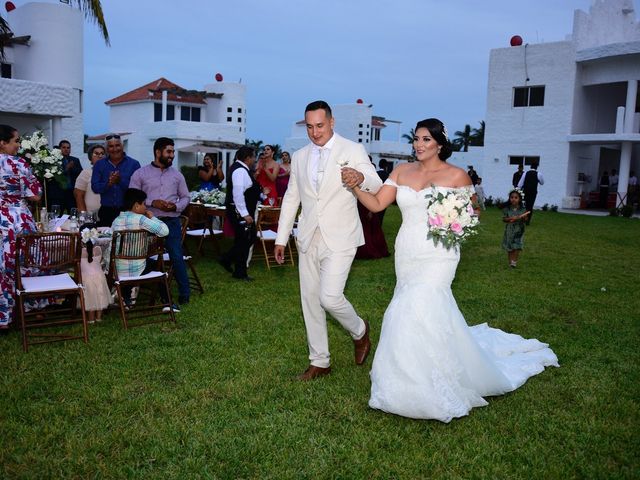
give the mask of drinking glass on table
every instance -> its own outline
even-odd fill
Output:
[[[56,218],[60,217],[61,211],[61,206],[59,205],[53,205],[52,204],[50,213]]]

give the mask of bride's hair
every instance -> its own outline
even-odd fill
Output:
[[[430,118],[417,122],[414,132],[421,128],[427,128],[432,136],[441,147],[438,156],[440,160],[445,161],[452,155],[452,146],[447,134],[446,126],[437,118]]]

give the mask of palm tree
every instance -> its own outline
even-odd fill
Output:
[[[403,134],[401,138],[407,140],[407,144],[408,143],[412,144],[414,140],[415,134],[415,132],[413,128],[407,133]]]
[[[471,128],[468,123],[465,127],[464,131],[455,131],[455,137],[452,142],[455,145],[459,147],[462,151],[467,152],[472,139]]]
[[[110,45],[109,35],[100,0],[73,0],[72,3],[76,5],[79,9],[83,11],[85,18],[98,25],[98,27],[105,41],[106,45]],[[11,39],[14,35],[7,21],[0,16],[0,60],[5,60],[4,49],[11,43]]]
[[[472,139],[471,141],[471,145],[476,146],[484,146],[485,125],[485,121],[481,119],[480,123],[480,127],[472,129],[471,135]]]
[[[245,145],[250,147],[253,148],[256,154],[262,149],[263,145],[263,141],[261,140],[251,140],[247,138],[245,141]]]

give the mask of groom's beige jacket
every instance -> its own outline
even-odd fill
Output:
[[[319,190],[312,184],[309,174],[310,156],[314,145],[310,143],[293,154],[292,159],[289,185],[283,199],[276,241],[276,245],[285,245],[291,232],[300,204],[303,208],[298,220],[298,249],[304,253],[310,246],[315,230],[319,228],[326,245],[333,251],[344,251],[364,244],[364,238],[357,208],[357,200],[353,192],[344,186],[341,179],[341,167],[346,166],[356,169],[365,176],[360,188],[375,194],[383,185],[362,145],[346,139],[334,132],[335,140],[326,163],[323,177]]]

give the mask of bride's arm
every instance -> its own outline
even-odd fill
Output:
[[[354,185],[352,189],[360,202],[371,212],[380,212],[389,206],[396,199],[396,187],[385,183],[375,195],[361,189],[358,185]],[[358,172],[348,167],[342,168],[343,180],[349,179],[351,174],[357,173]],[[395,171],[391,173],[390,177],[394,182],[397,175]],[[353,184],[357,182],[351,182],[345,181],[345,184]]]

